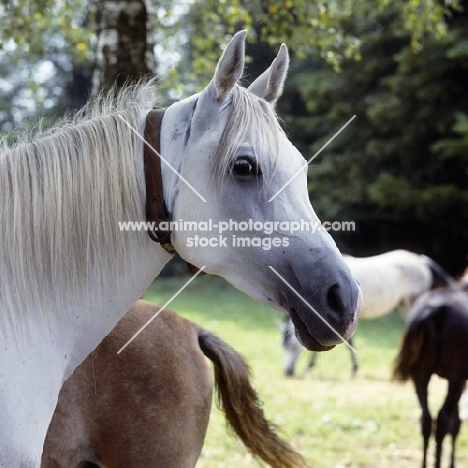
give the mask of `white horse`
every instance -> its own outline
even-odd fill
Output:
[[[427,256],[413,253],[406,250],[394,250],[379,255],[361,258],[343,255],[355,277],[360,283],[363,294],[363,302],[360,317],[367,319],[375,319],[387,314],[399,307],[406,321],[410,307],[413,303],[423,292],[436,287],[453,284],[454,280],[435,262]],[[286,352],[285,371],[286,375],[293,375],[295,364],[303,348],[295,337],[294,328],[291,320],[287,319],[283,326],[283,346]],[[354,375],[357,371],[358,365],[355,353],[351,351],[351,356]],[[313,353],[308,365],[308,370],[315,365],[317,353]]]
[[[103,98],[88,107],[76,117],[31,140],[3,148],[0,157],[0,334],[1,338],[0,369],[0,466],[11,468],[39,468],[43,444],[62,383],[111,330],[173,256],[152,241],[145,231],[123,232],[117,227],[120,221],[145,221],[145,173],[142,138],[147,115],[155,104],[155,86],[153,82],[127,89],[115,98]],[[212,82],[200,93],[167,108],[160,129],[161,154],[172,165],[162,164],[163,193],[170,219],[199,221],[242,220],[319,222],[308,199],[304,159],[288,140],[278,123],[273,107],[281,93],[289,62],[287,48],[283,45],[270,68],[246,90],[237,84],[243,72],[245,31],[234,36],[219,61]],[[354,331],[361,298],[358,285],[331,238],[326,232],[296,232],[288,236],[288,247],[266,249],[223,247],[188,248],[188,236],[207,235],[200,226],[198,232],[173,232],[171,242],[185,260],[225,279],[251,296],[291,315],[303,343],[310,349],[330,349],[341,340],[286,284],[284,280],[315,308],[335,331],[347,340]],[[301,174],[272,201],[268,202],[297,172]],[[207,199],[206,204],[192,191],[193,187]],[[156,180],[154,172],[146,175],[146,183]],[[260,236],[258,232],[243,232],[244,237]]]

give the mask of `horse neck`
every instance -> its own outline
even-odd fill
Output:
[[[61,386],[74,370],[111,330],[130,307],[140,296],[170,257],[164,250],[149,240],[141,249],[124,276],[119,277],[115,272],[110,271],[105,284],[98,287],[91,277],[89,290],[80,291],[82,298],[61,309],[66,298],[57,298],[52,310],[44,311],[39,306],[34,310],[30,310],[23,321],[12,326],[2,326],[0,333],[2,348],[0,355],[0,365],[2,380],[2,389],[0,401],[0,417],[9,424],[7,434],[0,436],[0,457],[6,466],[38,468],[45,435],[55,407]]]
[[[116,324],[131,307],[145,292],[153,280],[157,277],[164,266],[173,256],[148,239],[136,254],[135,260],[131,262],[131,266],[127,265],[122,266],[126,270],[124,275],[117,275],[110,277],[104,288],[98,286],[93,288],[90,296],[91,302],[84,302],[81,316],[76,318],[76,326],[81,328],[80,333],[72,332],[70,340],[75,342],[73,359],[67,369],[66,374],[71,373],[75,367],[93,350],[97,347],[103,337],[108,335]],[[65,322],[64,328],[70,329]]]
[[[72,300],[67,296],[58,294],[45,310],[43,306],[37,305],[18,317],[22,320],[4,322],[1,332],[3,340],[10,342],[10,346],[20,352],[41,347],[43,343],[54,343],[52,353],[62,354],[63,370],[63,379],[67,378],[78,364],[83,361],[88,354],[95,349],[104,336],[108,334],[120,319],[144,293],[153,280],[172,256],[149,239],[144,232],[144,238],[139,249],[132,253],[132,259],[120,269],[112,268],[105,272],[92,273],[86,281],[78,285]]]

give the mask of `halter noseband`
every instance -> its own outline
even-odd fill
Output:
[[[154,241],[160,244],[169,253],[173,254],[177,251],[171,242],[171,229],[160,229],[161,222],[165,222],[168,226],[170,221],[170,216],[165,203],[163,193],[163,186],[160,155],[160,137],[162,120],[166,109],[151,110],[147,115],[144,134],[146,143],[144,145],[144,163],[146,190],[146,204],[145,209],[147,222],[153,223],[153,228],[148,228],[148,235]],[[186,262],[190,272],[194,274],[200,270],[195,266]]]

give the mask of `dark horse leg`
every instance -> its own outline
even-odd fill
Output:
[[[461,423],[458,412],[458,403],[465,386],[465,380],[458,380],[456,381],[449,381],[448,388],[448,393],[443,405],[439,412],[437,420],[436,439],[436,468],[440,468],[441,464],[442,448],[443,440],[447,434],[451,434],[452,438],[452,452],[450,468],[454,468],[454,461],[455,443],[457,438]]]
[[[461,424],[461,420],[459,416],[458,410],[457,410],[452,421],[451,433],[452,439],[452,450],[451,457],[450,468],[454,468],[455,453],[456,441],[460,428]]]
[[[452,421],[452,430],[451,434],[452,438],[452,448],[451,461],[450,468],[454,468],[455,453],[456,441],[460,428],[461,424],[461,420],[459,416],[458,409],[455,414],[454,418]]]
[[[413,377],[413,379],[419,402],[422,409],[421,424],[423,439],[423,459],[422,468],[426,468],[427,460],[427,452],[429,440],[432,432],[432,418],[429,411],[428,404],[428,386],[430,378],[430,373],[424,373]]]

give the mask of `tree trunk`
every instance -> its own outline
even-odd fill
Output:
[[[154,74],[156,66],[154,54],[154,33],[151,18],[152,14],[150,0],[98,0],[96,8],[97,39],[96,62],[92,82],[92,97],[100,91],[105,91],[115,84],[119,87],[128,82],[133,82],[148,74]]]

